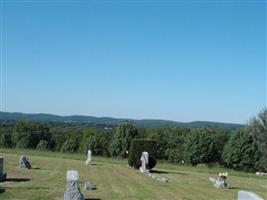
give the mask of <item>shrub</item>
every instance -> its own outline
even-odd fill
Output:
[[[125,122],[127,123],[120,124],[117,128],[112,141],[109,148],[109,151],[112,156],[119,156],[123,158],[127,157],[127,153],[126,153],[129,149],[132,139],[134,139],[138,134],[138,130],[129,122]]]
[[[229,141],[224,148],[223,154],[223,158],[227,166],[233,168],[237,170],[251,171],[255,171],[258,167],[259,162],[258,164],[261,154],[255,142],[250,134],[244,129],[239,130],[239,131],[232,135]]]
[[[16,145],[16,148],[28,148],[30,143],[30,141],[29,137],[25,136],[26,137],[22,137],[18,142]]]
[[[257,145],[262,154],[259,163],[260,170],[263,171],[267,172],[267,108],[264,108],[259,114],[251,119],[249,125],[249,131]]]
[[[36,149],[39,150],[47,150],[48,146],[48,141],[44,140],[40,140],[40,141],[37,146]]]
[[[1,135],[0,142],[0,146],[6,148],[11,148],[12,146],[12,139],[11,134],[5,133]]]
[[[190,129],[181,127],[161,127],[163,128],[146,129],[146,132],[143,137],[147,137],[149,139],[157,141],[157,159],[164,159],[176,164],[176,163],[180,163],[183,159],[184,155],[184,148],[185,138],[188,133],[189,133]]]
[[[182,163],[182,162],[184,159],[184,151],[182,146],[178,146],[180,147],[177,147],[173,149],[168,149],[167,148],[166,153],[168,157],[168,161],[172,163],[177,164]]]
[[[14,129],[16,130],[13,133],[13,143],[18,143],[22,138],[26,137],[28,141],[26,142],[26,139],[23,139],[24,143],[25,141],[27,144],[27,146],[23,148],[36,148],[40,140],[47,140],[49,141],[51,137],[51,135],[49,132],[49,128],[45,125],[39,123],[28,121],[17,121]],[[20,144],[23,146],[26,144]]]
[[[66,153],[74,153],[77,149],[78,146],[75,140],[71,139],[70,139],[65,142],[64,143],[61,148],[61,152]]]
[[[156,165],[156,151],[157,153],[156,145],[156,141],[152,140],[139,139],[135,139],[133,140],[132,140],[129,152],[129,157],[128,162],[129,166],[130,166],[137,169],[141,166],[141,162],[140,159],[143,151],[145,151],[149,153],[149,162],[148,166],[150,170],[151,169]]]
[[[196,165],[200,163],[211,163],[215,161],[214,158],[216,154],[216,147],[212,137],[210,133],[205,129],[199,128],[201,129],[193,129],[190,133],[186,139],[185,146],[186,155],[187,161],[188,162],[193,165]]]

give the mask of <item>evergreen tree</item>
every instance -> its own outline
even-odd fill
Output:
[[[255,171],[257,168],[257,164],[259,160],[261,155],[255,142],[252,137],[248,132],[247,129],[241,129],[232,135],[229,141],[224,148],[223,155],[224,162],[226,163],[227,167],[230,167],[237,170],[251,171]]]
[[[132,124],[128,122],[121,124],[117,127],[117,128],[113,138],[112,142],[110,146],[109,151],[112,156],[119,156],[123,157],[123,158],[127,156],[127,151],[129,151],[130,143],[131,145],[131,140],[135,138],[138,134],[138,130]]]
[[[191,163],[192,165],[196,165],[200,163],[210,163],[214,162],[214,159],[216,151],[216,147],[211,134],[207,131],[207,129],[200,128],[198,129],[192,129],[185,142],[185,147],[187,162]]]
[[[259,164],[260,169],[267,172],[267,108],[265,108],[257,115],[259,116],[254,117],[250,120],[249,129],[250,132],[252,136],[259,148],[262,154]]]

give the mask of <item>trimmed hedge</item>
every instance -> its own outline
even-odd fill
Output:
[[[143,152],[145,151],[149,153],[149,162],[148,166],[150,170],[151,169],[154,167],[155,167],[156,163],[156,141],[152,140],[140,139],[133,139],[129,150],[129,157],[128,162],[129,166],[130,166],[137,169],[141,166],[141,162],[140,160],[142,153]]]

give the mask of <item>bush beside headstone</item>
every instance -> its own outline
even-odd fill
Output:
[[[129,166],[134,167],[132,168],[138,169],[141,165],[140,157],[144,151],[149,153],[149,160],[148,165],[149,169],[152,169],[156,164],[156,141],[152,140],[138,139],[134,139],[133,141],[132,139],[131,145],[129,151],[129,157],[128,162]]]

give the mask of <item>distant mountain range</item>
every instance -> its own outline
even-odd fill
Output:
[[[6,112],[0,112],[0,120],[8,121],[27,120],[41,122],[69,123],[76,124],[74,123],[87,124],[106,125],[111,126],[115,126],[119,124],[124,122],[129,121],[133,123],[139,127],[151,127],[174,126],[181,126],[195,128],[205,127],[210,126],[214,126],[231,129],[235,128],[239,128],[244,125],[240,124],[228,123],[213,122],[203,121],[181,122],[173,121],[169,120],[151,119],[135,120],[137,119],[126,119],[120,118],[104,117],[82,116],[83,115],[62,116],[50,114],[27,114],[15,112],[16,113]]]

